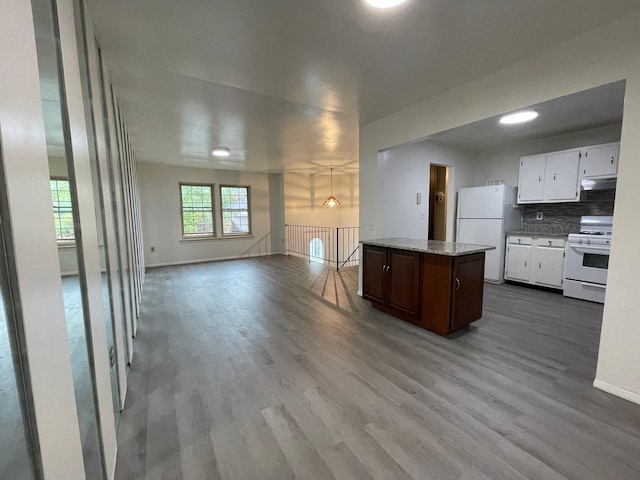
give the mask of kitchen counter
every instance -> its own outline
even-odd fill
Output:
[[[514,231],[506,231],[507,235],[515,235],[535,237],[540,237],[561,238],[567,238],[568,233],[559,233],[539,232],[535,232],[520,230],[516,230]]]
[[[495,248],[491,246],[400,238],[381,238],[362,241],[363,298],[370,301],[375,309],[382,311],[444,336],[465,327],[482,316],[485,252]]]
[[[495,249],[493,246],[448,242],[397,237],[391,238],[382,238],[370,240],[362,240],[360,244],[399,249],[431,254],[449,256],[460,256],[483,252]]]

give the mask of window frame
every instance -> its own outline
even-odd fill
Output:
[[[61,239],[63,238],[58,238],[58,230],[55,226],[56,215],[55,208],[52,198],[52,211],[54,222],[54,229],[56,241],[57,245],[61,247],[71,247],[75,246],[76,242],[75,233],[76,235],[75,222],[75,217],[73,209],[73,198],[71,198],[71,214],[73,229],[73,238]],[[71,179],[61,176],[50,176],[49,178],[50,182],[53,181],[63,181],[69,183],[69,192],[71,192]],[[50,184],[50,194],[51,192],[51,183]]]
[[[210,183],[190,182],[179,182],[180,217],[181,229],[181,239],[187,241],[203,239],[204,240],[209,240],[217,238],[216,233],[215,208],[215,185]],[[211,207],[212,229],[212,233],[200,234],[185,234],[184,227],[184,209],[182,191],[182,186],[209,187],[211,191]]]
[[[227,238],[248,237],[252,236],[251,207],[251,186],[249,185],[219,184],[220,206],[221,235],[221,238]],[[230,233],[225,233],[224,228],[224,212],[222,196],[223,188],[244,188],[247,192],[247,207],[246,209],[248,222],[248,232]],[[226,211],[233,211],[230,209],[226,209]]]

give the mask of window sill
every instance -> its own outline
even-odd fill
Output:
[[[70,242],[57,242],[57,245],[58,249],[66,249],[75,248],[76,246],[75,240]]]
[[[251,234],[242,234],[234,235],[228,234],[230,235],[224,235],[219,239],[223,240],[244,239],[251,239],[256,238]]]
[[[247,239],[251,239],[255,238],[254,235],[249,234],[247,235],[228,235],[221,237],[212,236],[200,237],[195,237],[191,238],[187,237],[180,238],[179,241],[181,243],[200,242],[205,241],[236,240]]]
[[[178,242],[183,242],[188,243],[192,242],[213,241],[218,240],[218,237],[214,236],[197,236],[199,237],[193,236],[195,237],[181,237]]]

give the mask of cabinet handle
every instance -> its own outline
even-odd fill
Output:
[[[459,290],[461,283],[458,277],[455,278],[456,282],[456,291]]]
[[[543,268],[541,266],[541,261],[539,264],[539,269]]]
[[[550,240],[548,240],[549,247],[550,246],[552,245],[552,241]]]
[[[541,181],[541,177],[539,174],[539,184]]]
[[[527,262],[525,259],[524,266],[527,267]]]
[[[390,272],[390,265],[388,265],[387,268],[387,274],[391,273]]]
[[[553,179],[555,182],[556,178],[556,174],[554,174]]]
[[[614,156],[611,157],[611,162],[609,163],[613,164],[614,162]]]
[[[586,171],[587,171],[585,168],[583,172],[586,176]]]

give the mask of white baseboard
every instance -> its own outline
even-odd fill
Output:
[[[596,379],[593,383],[594,387],[629,401],[640,405],[640,394],[627,390],[623,388],[617,387],[606,382]]]
[[[145,265],[145,268],[185,265],[192,264],[205,263],[217,261],[231,260],[242,259],[265,256],[278,255],[283,255],[280,253],[273,253],[269,252],[269,253],[254,254],[246,255],[229,256],[223,257],[217,257],[202,259],[187,260],[183,261],[149,264]]]

